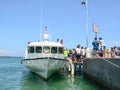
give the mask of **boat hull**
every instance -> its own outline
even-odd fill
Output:
[[[22,62],[21,63],[27,67],[30,71],[35,73],[42,77],[42,78],[47,79],[53,74],[61,69],[65,66],[68,61],[68,60],[56,58],[45,57],[43,58],[38,58],[30,59],[26,59],[22,60]]]

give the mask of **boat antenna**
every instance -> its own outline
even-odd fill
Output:
[[[50,41],[52,41],[51,38],[52,40],[52,35],[50,33]]]
[[[41,9],[41,18],[40,22],[41,26],[40,24],[41,27],[40,36],[40,41],[42,41],[42,7]]]
[[[52,35],[50,30],[50,26],[49,29],[49,34],[50,42],[52,39]]]

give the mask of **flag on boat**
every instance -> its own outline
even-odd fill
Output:
[[[62,45],[64,42],[62,38],[60,42]]]

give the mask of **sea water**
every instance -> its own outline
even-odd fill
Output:
[[[73,77],[70,76],[70,74],[65,74],[57,73],[51,77],[48,81],[45,81],[39,77],[35,74],[31,73],[26,67],[21,64],[21,57],[0,57],[0,90],[104,90],[106,89],[102,86],[101,86],[95,82],[92,81],[88,79],[84,78],[82,74],[78,75],[76,75]]]

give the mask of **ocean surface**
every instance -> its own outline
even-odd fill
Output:
[[[104,90],[106,89],[102,86],[101,86],[95,82],[92,81],[88,79],[84,78],[82,74],[78,75],[75,75],[74,78],[72,77],[68,74],[62,74],[58,73],[51,77],[47,82],[42,79],[36,75],[30,72],[29,71],[25,66],[21,65],[21,59],[23,58],[17,57],[0,57],[0,90]]]

